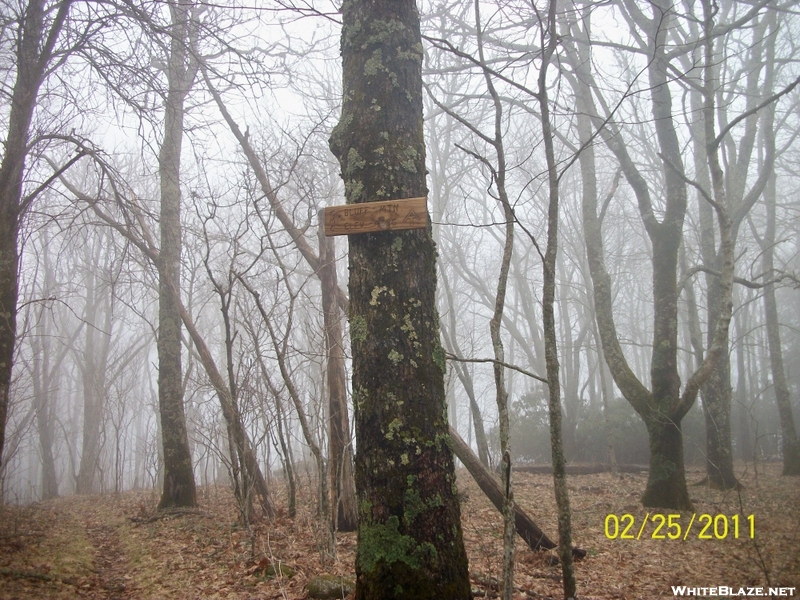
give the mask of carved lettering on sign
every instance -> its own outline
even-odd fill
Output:
[[[374,232],[424,228],[428,225],[427,201],[426,197],[363,203],[354,205],[330,207],[324,208],[324,230],[326,236],[347,235]]]

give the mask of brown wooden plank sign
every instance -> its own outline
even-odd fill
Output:
[[[395,200],[350,204],[342,206],[328,207],[324,209],[324,231],[326,236],[347,235],[375,232],[425,228],[428,224],[427,197],[419,197]]]

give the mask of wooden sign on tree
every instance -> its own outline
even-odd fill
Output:
[[[369,202],[324,208],[324,231],[326,236],[347,235],[374,232],[426,228],[428,224],[426,197],[418,197],[396,200]]]

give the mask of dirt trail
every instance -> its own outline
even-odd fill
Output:
[[[120,545],[118,531],[113,527],[90,519],[85,526],[87,537],[94,547],[94,572],[95,576],[94,587],[97,593],[96,597],[111,600],[124,600],[137,597],[135,582],[134,578],[128,574],[125,555]]]
[[[142,597],[120,541],[120,531],[127,526],[123,511],[112,502],[95,497],[71,497],[18,508],[0,506],[0,600],[20,600],[32,598],[82,598],[109,600],[127,600]]]

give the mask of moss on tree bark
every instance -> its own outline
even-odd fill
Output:
[[[447,420],[443,379],[446,358],[439,342],[438,316],[435,308],[436,252],[430,229],[384,232],[350,236],[350,311],[357,448],[355,470],[359,509],[356,598],[469,599],[470,595],[467,561],[463,543]],[[422,49],[417,8],[412,0],[348,0],[343,3],[342,53],[344,68],[344,99],[341,119],[329,142],[341,165],[348,204],[426,195],[421,78]]]

